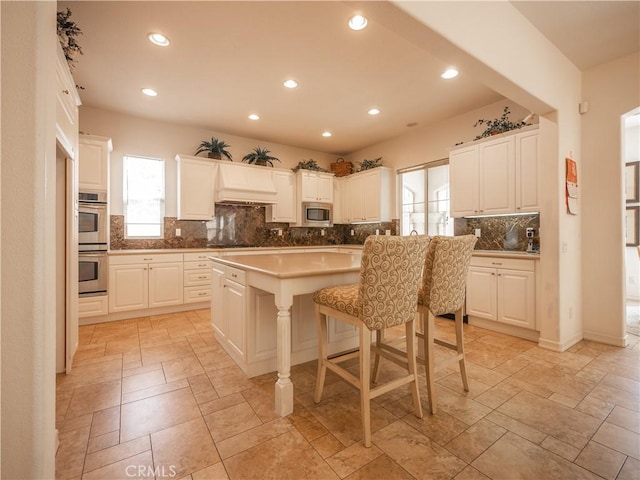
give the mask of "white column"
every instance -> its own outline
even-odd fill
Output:
[[[293,301],[293,297],[290,282],[293,280],[280,280],[279,292],[275,296],[276,305],[278,309],[277,320],[277,357],[278,379],[275,385],[275,411],[281,416],[285,416],[293,413],[293,385],[290,378],[291,360],[291,308]]]

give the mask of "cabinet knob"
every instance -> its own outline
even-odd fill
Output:
[[[69,90],[66,89],[62,91],[63,93],[68,95],[69,94]]]

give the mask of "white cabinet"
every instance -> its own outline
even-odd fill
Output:
[[[109,192],[109,160],[112,149],[112,143],[110,138],[88,135],[80,135],[79,142],[79,190],[84,190]]]
[[[515,166],[516,180],[516,210],[519,212],[535,212],[539,211],[539,139],[538,130],[534,130],[517,134],[515,138],[515,150],[516,162]]]
[[[334,179],[333,223],[336,224],[349,224],[349,212],[350,212],[348,196],[348,177],[338,177]]]
[[[223,311],[224,297],[225,267],[214,262],[211,271],[211,318],[212,326],[217,337],[220,341],[224,342],[226,338],[227,326],[227,321]]]
[[[74,80],[70,72],[68,65],[61,47],[57,41],[56,74],[56,138],[68,157],[75,159],[77,155],[78,135],[78,107],[81,103],[76,89]]]
[[[226,161],[215,161],[218,165],[215,201],[220,203],[227,202],[241,202],[276,203],[276,190],[273,181],[272,173],[274,169],[268,167],[234,163]]]
[[[78,301],[78,314],[79,318],[93,317],[107,315],[108,313],[108,295],[96,296],[80,297]]]
[[[265,222],[277,222],[292,223],[296,221],[296,176],[293,172],[285,170],[274,170],[272,174],[273,180],[276,190],[276,203],[272,205],[267,205],[265,209]]]
[[[538,211],[538,130],[529,130],[524,132],[505,134],[494,140],[485,140],[473,145],[467,145],[451,150],[449,157],[450,167],[451,212],[453,217],[461,217],[475,215],[491,215]]]
[[[183,304],[183,254],[153,254],[151,255],[130,255],[114,256],[110,257],[109,276],[109,313],[113,313]]]
[[[247,307],[245,279],[245,272],[231,267],[221,265],[213,262],[211,279],[211,316],[212,326],[216,334],[218,341],[222,343],[224,348],[236,361],[241,363],[245,360],[246,344],[246,315]]]
[[[535,330],[536,326],[535,301],[535,260],[523,259],[511,259],[487,257],[473,257],[469,269],[467,280],[466,313],[471,317],[480,318],[518,327]]]
[[[301,169],[296,173],[297,179],[297,196],[299,202],[314,202],[333,203],[333,179],[334,175],[330,173],[319,172]]]
[[[184,303],[196,303],[210,300],[211,286],[211,271],[209,257],[209,253],[184,253],[184,277],[183,281],[184,291],[183,297]]]
[[[211,220],[214,216],[214,198],[217,164],[205,159],[179,155],[176,157],[177,167],[177,216],[179,220]]]
[[[346,195],[348,210],[343,213],[349,223],[368,223],[387,222],[391,221],[392,212],[393,170],[387,167],[379,167],[347,176]]]

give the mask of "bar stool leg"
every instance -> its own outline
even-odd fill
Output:
[[[425,366],[429,408],[430,408],[431,414],[436,414],[435,387],[434,351],[434,332],[435,324],[434,317],[431,312],[427,311],[422,315],[425,315],[424,324],[424,345],[426,366]]]
[[[372,336],[371,331],[364,324],[360,327],[360,381],[361,411],[364,436],[364,447],[371,447],[371,424],[370,419],[371,415],[370,404],[370,389],[371,367],[371,346]]]
[[[455,319],[456,341],[457,352],[459,359],[459,366],[463,383],[464,391],[469,391],[465,362],[464,354],[463,335],[463,312],[462,307],[455,312]]]
[[[318,364],[316,384],[314,399],[314,403],[319,403],[321,399],[326,375],[327,349],[327,319],[326,315],[320,313],[319,305],[316,305],[316,318],[318,337],[317,339],[318,343]]]

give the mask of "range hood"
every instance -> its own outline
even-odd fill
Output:
[[[268,167],[247,165],[224,162],[218,164],[217,186],[215,200],[216,203],[249,203],[272,204],[277,202],[277,192],[273,181],[272,170]]]

